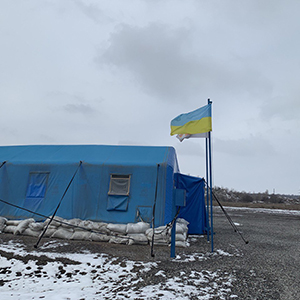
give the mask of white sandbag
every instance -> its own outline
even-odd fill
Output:
[[[91,240],[91,232],[83,230],[75,230],[70,238],[72,240]]]
[[[3,230],[4,233],[10,233],[14,234],[15,230],[16,230],[17,226],[11,225],[7,225]]]
[[[169,245],[169,242],[165,240],[155,240],[154,243],[154,245],[160,245],[165,246]],[[150,239],[149,244],[152,245],[152,240],[151,241]]]
[[[187,243],[184,241],[175,241],[175,247],[187,247]]]
[[[108,228],[108,223],[102,223],[100,224],[99,224],[98,228],[95,228],[94,231],[102,233],[109,235],[111,234],[111,232]]]
[[[127,224],[116,224],[110,223],[107,225],[107,229],[108,229],[113,232],[117,233],[126,234],[126,232]]]
[[[175,241],[180,241],[185,242],[186,240],[186,235],[184,234],[178,234],[176,233],[175,237]]]
[[[168,233],[167,229],[166,231],[166,226],[161,226],[154,229],[154,241],[164,241],[167,243],[169,242],[171,237],[170,236]],[[153,229],[151,228],[147,230],[146,231],[146,235],[149,241],[152,241],[153,231]]]
[[[73,234],[73,230],[71,230],[64,228],[60,227],[62,228],[59,228],[55,231],[54,232],[51,237],[52,238],[69,239],[70,239]]]
[[[51,226],[49,226],[46,231],[44,235],[42,236],[45,237],[51,237],[54,233],[55,231],[56,233],[57,227],[52,227],[51,229]],[[40,233],[40,236],[43,232],[42,230]]]
[[[33,222],[29,224],[28,228],[34,231],[39,231],[39,232],[43,230],[44,228],[44,223],[42,222]]]
[[[6,225],[9,226],[15,226],[19,225],[19,223],[23,220],[7,220]]]
[[[59,228],[56,226],[49,225],[47,229],[48,230],[56,230]],[[46,226],[43,227],[46,228]],[[51,224],[52,224],[52,223],[51,222]]]
[[[108,224],[109,223],[99,222],[93,222],[91,228],[91,230],[98,232],[109,234],[110,234],[110,230],[107,228]]]
[[[89,220],[83,220],[85,221],[81,221],[79,225],[81,227],[88,229],[93,229],[93,222]]]
[[[23,235],[38,237],[39,237],[39,236],[41,233],[41,231],[33,230],[30,228],[26,228],[22,234]]]
[[[128,236],[128,245],[137,244],[141,244],[145,245],[148,244],[148,240],[145,234],[141,233],[137,234],[130,234],[126,235]]]
[[[111,237],[110,238],[109,243],[124,244],[128,244],[129,241],[128,238],[113,236]]]
[[[61,224],[61,227],[66,228],[76,228],[73,226],[78,226],[81,222],[81,220],[79,219],[69,219],[71,220],[64,219],[63,222],[65,222]]]
[[[145,222],[140,222],[136,223],[128,223],[126,229],[126,233],[128,234],[132,234],[145,233],[146,231],[146,230],[150,228],[150,224]]]
[[[51,222],[50,225],[53,226],[57,227],[61,226],[61,221],[64,221],[64,219],[58,216],[55,216]],[[47,226],[50,221],[52,217],[51,215],[49,218],[50,219],[45,220],[44,225]]]
[[[176,233],[180,233],[182,234],[187,232],[188,230],[188,229],[187,225],[186,225],[182,223],[176,223]]]
[[[189,222],[182,218],[179,218],[176,220],[178,224],[179,223],[186,225],[186,226],[189,225]]]
[[[168,231],[166,226],[161,226],[159,227],[158,227],[154,229],[154,233],[155,235],[158,234],[164,234],[164,235],[168,234]],[[151,234],[152,236],[153,232],[153,228],[150,228],[146,230],[145,234],[147,235]]]
[[[158,234],[156,235],[155,233],[154,238],[154,242],[164,243],[168,243],[172,240],[171,239],[169,236]],[[150,235],[147,235],[147,240],[148,238],[149,242],[152,242],[152,235],[148,234]]]
[[[0,233],[2,233],[2,232],[6,226],[7,220],[6,218],[2,217],[0,217]]]
[[[28,219],[26,219],[21,221],[16,228],[15,232],[13,233],[16,235],[22,234],[25,230],[26,229],[28,228],[29,224],[34,222],[36,221],[32,218]]]
[[[107,242],[111,239],[111,236],[104,234],[91,233],[91,236],[90,237],[92,241]]]

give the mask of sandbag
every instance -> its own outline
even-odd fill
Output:
[[[178,247],[187,247],[187,243],[184,241],[175,241],[175,246]]]
[[[21,221],[16,228],[14,234],[17,235],[22,234],[25,230],[26,229],[28,228],[29,224],[34,222],[36,221],[32,218],[30,219],[26,219]]]
[[[188,228],[187,225],[180,223],[176,223],[176,235],[177,233],[181,234],[186,233],[188,232]]]
[[[76,228],[73,226],[79,226],[79,225],[82,221],[79,219],[69,219],[71,220],[64,219],[63,222],[65,222],[61,224],[62,227],[67,228]]]
[[[165,246],[169,245],[169,242],[165,240],[160,239],[158,240],[154,240],[154,245],[160,245]],[[152,245],[152,240],[149,240],[149,244]]]
[[[100,222],[93,222],[91,228],[94,231],[103,233],[110,234],[110,230],[108,228],[107,229],[108,223]]]
[[[184,241],[182,242],[186,241],[186,235],[184,234],[178,234],[176,233],[175,237],[175,241]]]
[[[29,224],[28,228],[34,231],[42,231],[44,228],[44,223],[42,222],[33,222]]]
[[[55,216],[50,224],[52,226],[58,227],[61,226],[61,222],[64,222],[64,219],[60,217],[56,216]],[[51,215],[46,221],[45,219],[44,225],[47,226],[50,221],[52,217]]]
[[[104,234],[91,233],[90,239],[93,241],[102,242],[108,242],[111,238],[111,236]]]
[[[3,230],[4,233],[9,233],[14,234],[15,230],[16,230],[17,226],[11,225],[7,225]]]
[[[42,236],[47,237],[51,237],[54,233],[55,231],[56,233],[57,227],[52,227],[51,229],[51,226],[49,226],[46,231],[44,235]],[[41,231],[40,233],[41,235],[43,231]]]
[[[128,234],[132,234],[145,233],[147,229],[151,228],[150,227],[150,224],[143,222],[140,222],[136,223],[128,223],[126,229],[126,233]]]
[[[19,223],[23,220],[7,220],[6,225],[9,226],[15,226],[19,225]]]
[[[26,228],[22,234],[23,235],[38,237],[39,237],[39,236],[41,233],[42,232],[35,230],[30,229],[32,228]]]
[[[88,229],[93,229],[94,225],[92,224],[95,222],[88,220],[84,220],[83,222],[82,220],[78,226]]]
[[[2,233],[2,232],[6,226],[7,220],[6,218],[2,217],[0,217],[0,233]]]
[[[155,236],[157,234],[164,234],[164,235],[168,234],[168,231],[167,226],[159,226],[161,227],[154,228],[154,232]],[[151,233],[152,235],[153,231],[153,228],[150,228],[146,230],[145,234],[147,235]]]
[[[108,228],[107,226],[109,225],[106,223],[102,223],[102,225],[98,227],[100,228],[98,229],[94,229],[94,231],[109,235],[111,234],[111,232]]]
[[[75,230],[70,238],[72,240],[91,240],[91,232],[83,230]]]
[[[114,237],[110,237],[109,242],[109,243],[124,244],[128,244],[129,241],[128,238],[122,237],[112,236]]]
[[[141,244],[145,245],[148,244],[148,240],[146,235],[142,233],[138,233],[140,234],[130,234],[126,235],[128,236],[128,245],[137,244]]]
[[[107,229],[108,229],[113,232],[117,233],[126,234],[127,224],[116,224],[110,223],[107,225]]]
[[[73,230],[70,230],[62,227],[60,228],[59,228],[55,231],[54,232],[51,236],[51,238],[69,239],[71,238],[73,234]]]
[[[183,224],[187,226],[189,225],[189,222],[182,218],[178,218],[177,221],[177,223],[179,223]]]

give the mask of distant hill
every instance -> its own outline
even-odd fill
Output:
[[[227,206],[232,206],[261,207],[268,208],[291,209],[295,209],[300,210],[300,196],[296,195],[271,194],[267,191],[263,193],[248,193],[244,191],[240,192],[233,190],[229,190],[228,188],[218,187],[214,187],[213,191],[215,195],[221,203],[222,205]]]

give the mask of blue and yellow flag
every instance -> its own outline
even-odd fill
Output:
[[[210,132],[208,131],[212,131],[211,105],[211,103],[205,106],[193,111],[189,113],[182,114],[178,116],[171,121],[171,135],[180,134],[190,134],[188,135]]]

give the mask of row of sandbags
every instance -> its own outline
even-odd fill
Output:
[[[80,240],[103,241],[105,242],[125,244],[145,244],[152,243],[154,232],[154,245],[168,245],[171,241],[171,227],[165,226],[158,227],[153,230],[148,223],[143,222],[123,224],[119,224],[99,222],[95,222],[88,220],[74,219],[68,220],[55,216],[49,226],[50,218],[43,222],[36,222],[33,218],[22,220],[7,220],[6,218],[0,217],[0,232],[9,233],[17,235],[25,235],[39,237],[48,224],[48,227],[43,237],[59,238],[61,239]],[[188,222],[183,219],[178,219],[176,223],[176,246],[180,246],[185,247],[187,238],[188,226],[187,228]]]

